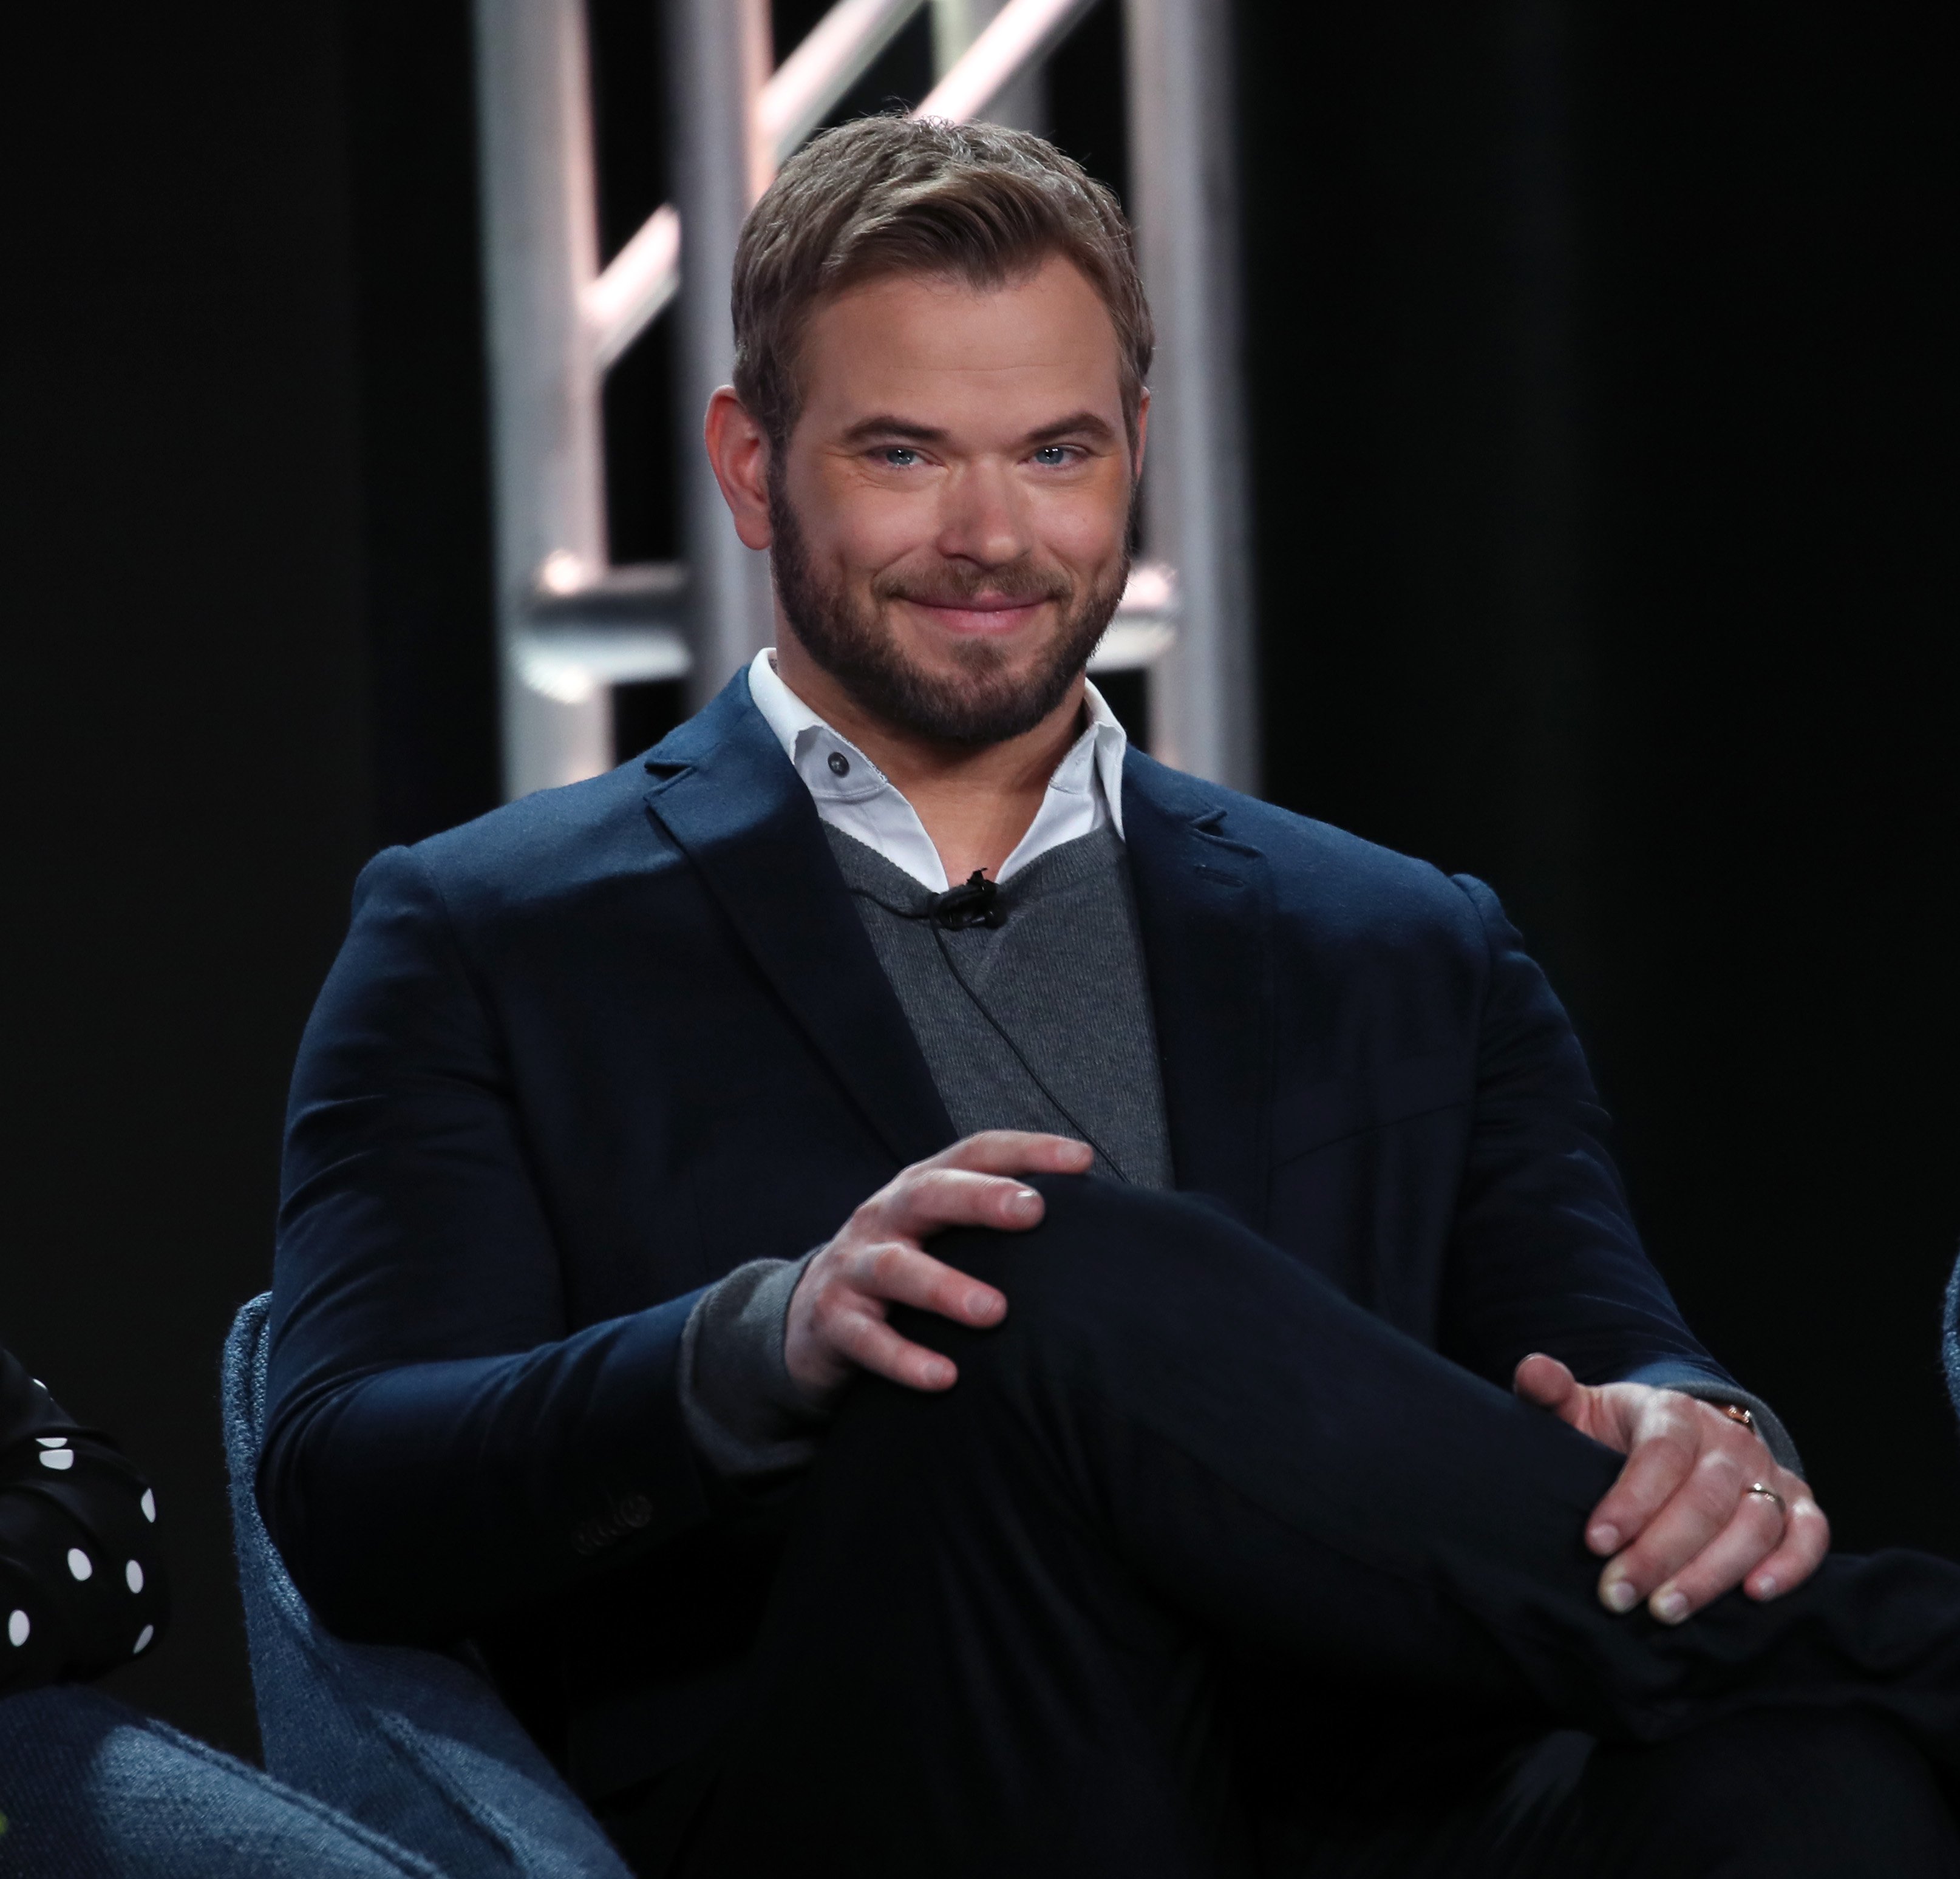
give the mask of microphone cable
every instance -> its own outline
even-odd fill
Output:
[[[920,917],[927,918],[946,966],[967,999],[1010,1053],[1039,1092],[1123,1184],[1134,1184],[1118,1161],[1057,1095],[966,976],[947,940],[947,933],[980,925],[997,929],[1005,924],[1006,914],[998,905],[998,883],[985,879],[983,870],[975,870],[966,882],[931,898]]]

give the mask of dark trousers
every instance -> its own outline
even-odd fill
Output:
[[[702,1764],[609,1823],[642,1871],[728,1879],[773,1872],[1179,1879],[1211,1874],[1955,1874],[1960,1849],[1937,1784],[1960,1764],[1960,1569],[1922,1555],[1834,1557],[1808,1586],[1764,1607],[1733,1594],[1675,1629],[1602,1608],[1582,1528],[1621,1458],[1391,1330],[1260,1238],[1198,1203],[1083,1179],[1055,1179],[1044,1226],[1029,1235],[949,1233],[934,1250],[1010,1298],[1005,1324],[981,1334],[911,1314],[902,1328],[956,1358],[960,1382],[934,1397],[865,1380],[854,1387],[804,1486],[737,1722]]]

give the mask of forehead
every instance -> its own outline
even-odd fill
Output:
[[[1032,429],[1064,412],[1091,409],[1121,424],[1119,351],[1109,312],[1087,278],[1068,260],[1052,256],[1030,273],[992,288],[941,276],[905,275],[880,277],[849,288],[821,304],[810,316],[800,350],[800,423],[819,433],[847,427],[877,412],[941,427]]]

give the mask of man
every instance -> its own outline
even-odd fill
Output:
[[[1825,1561],[1828,1532],[1779,1426],[1696,1344],[1637,1244],[1570,1027],[1488,890],[1167,770],[1131,751],[1083,672],[1120,593],[1147,429],[1150,323],[1119,212],[1075,165],[1023,134],[875,119],[829,134],[791,162],[749,218],[735,269],[737,377],[708,411],[706,444],[743,540],[772,555],[778,644],[644,760],[374,862],[301,1053],[291,1114],[262,1504],[298,1582],[331,1624],[374,1639],[474,1639],[641,1871],[1191,1874],[1256,1866],[1320,1872],[1952,1872],[1957,1848],[1922,1750],[1960,1743],[1960,1575],[1932,1560]]]

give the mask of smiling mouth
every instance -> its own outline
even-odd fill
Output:
[[[974,634],[997,634],[1010,631],[1027,622],[1039,609],[1052,603],[1055,596],[1045,595],[1023,597],[984,596],[939,599],[912,595],[897,596],[933,619],[935,623],[953,631]]]

